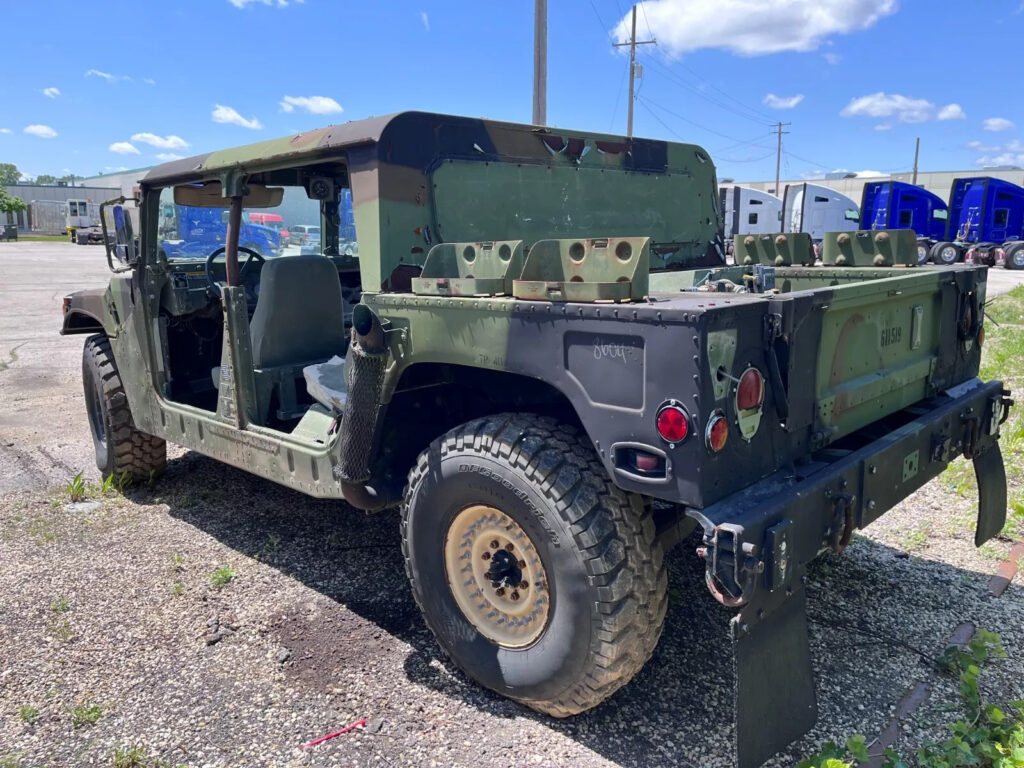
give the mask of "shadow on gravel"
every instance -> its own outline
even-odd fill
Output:
[[[136,502],[169,504],[171,515],[207,533],[238,552],[255,558],[331,599],[337,608],[313,623],[297,613],[268,617],[268,630],[279,633],[295,656],[288,670],[296,681],[321,691],[333,687],[333,672],[375,657],[374,673],[411,681],[474,707],[479,719],[527,717],[578,742],[607,759],[625,766],[729,764],[732,715],[731,651],[724,628],[729,615],[705,593],[700,563],[692,554],[693,542],[684,542],[669,557],[670,601],[664,632],[653,657],[636,678],[607,703],[574,719],[558,720],[539,715],[475,685],[445,661],[420,616],[406,583],[396,512],[367,515],[340,502],[316,500],[192,453],[170,462],[167,475],[152,488],[131,493]],[[808,584],[811,639],[819,696],[819,727],[768,765],[789,766],[826,739],[839,739],[856,732],[877,734],[908,684],[929,674],[928,656],[937,657],[955,624],[971,618],[970,607],[986,597],[987,574],[976,574],[931,561],[918,560],[860,537],[844,556],[824,556],[812,565]],[[1020,602],[1023,591],[1013,586],[1003,599]],[[381,641],[381,630],[409,646]],[[406,700],[416,693],[397,691]]]

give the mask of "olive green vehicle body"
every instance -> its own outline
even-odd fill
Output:
[[[978,382],[986,277],[983,267],[887,269],[869,254],[847,252],[846,262],[869,267],[803,266],[805,243],[751,245],[748,264],[724,265],[715,167],[701,147],[422,113],[401,113],[176,161],[154,168],[141,182],[138,262],[121,267],[104,291],[75,293],[68,299],[63,331],[107,334],[138,429],[313,496],[345,498],[364,509],[396,504],[416,454],[447,429],[480,414],[522,410],[552,414],[582,427],[613,482],[626,491],[667,502],[704,527],[708,546],[723,548],[719,531],[735,535],[735,552],[708,555],[709,580],[722,579],[739,591],[745,580],[767,579],[734,626],[765,624],[765,638],[797,636],[796,666],[807,660],[800,569],[829,544],[872,520],[939,473],[961,450],[988,454],[990,476],[1003,473],[996,440],[1005,399],[1000,384]],[[362,299],[383,330],[379,377],[359,396],[366,419],[314,405],[287,425],[266,419],[264,374],[254,368],[243,290],[227,286],[218,299],[201,290],[175,288],[175,273],[192,267],[169,263],[158,255],[157,221],[160,190],[174,185],[259,179],[272,184],[306,167],[352,189],[359,259],[337,257],[337,205],[323,204],[324,253],[344,276],[358,270]],[[215,311],[224,328],[216,358],[222,372],[215,410],[171,398],[167,315]],[[767,717],[740,764],[751,766],[808,727],[806,715],[779,726],[761,704],[740,718],[740,732]],[[790,652],[772,639],[742,653],[744,638],[734,629],[739,672]],[[687,437],[670,444],[657,432],[657,415],[669,403],[685,410]],[[763,401],[754,409],[739,409],[736,383],[752,367],[765,380]],[[775,701],[766,691],[793,684],[758,672],[737,690],[738,700]],[[734,292],[752,284],[756,263],[772,264],[775,292]],[[713,452],[704,434],[716,414],[730,424],[725,448]],[[750,565],[738,554],[742,529],[757,532],[754,549],[773,556]],[[782,523],[793,524],[791,569],[764,537],[787,537]],[[994,477],[984,529],[1001,528],[998,477]],[[637,450],[656,459],[654,471],[632,465]],[[828,482],[812,509],[805,487]],[[960,436],[977,409],[972,441]]]

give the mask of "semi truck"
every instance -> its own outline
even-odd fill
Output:
[[[860,226],[861,230],[912,229],[917,234],[918,264],[927,263],[935,245],[945,239],[948,226],[949,212],[946,202],[936,195],[916,185],[898,181],[878,181],[865,184],[861,201]]]
[[[787,185],[784,193],[782,216],[783,232],[808,232],[816,248],[820,245],[826,232],[855,231],[860,224],[860,214],[857,204],[850,198],[828,187],[806,183]]]
[[[188,253],[207,253],[226,242],[228,224],[225,211],[197,206],[176,205],[164,207],[161,228],[164,238],[160,245],[166,256],[173,257]],[[241,246],[262,255],[271,256],[282,254],[284,244],[277,229],[267,226],[250,223],[247,216],[243,216],[240,229]]]
[[[931,251],[936,263],[951,264],[962,259],[967,262],[1018,269],[1024,268],[1024,187],[1005,180],[989,177],[954,178],[949,199],[949,223],[946,239],[936,244]]]
[[[66,232],[71,242],[81,244],[104,242],[100,222],[99,204],[87,199],[72,199],[68,200],[30,200],[30,225],[33,232],[53,234]]]
[[[763,191],[737,185],[719,187],[720,206],[723,213],[724,235],[727,247],[735,235],[775,233],[781,231],[782,209],[782,200],[776,196]]]

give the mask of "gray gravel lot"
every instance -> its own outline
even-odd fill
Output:
[[[60,296],[76,288],[104,284],[107,273],[101,249],[58,244],[0,244],[0,451],[0,754],[19,766],[110,765],[115,748],[135,744],[167,765],[210,766],[729,766],[731,673],[722,612],[706,593],[690,541],[670,555],[670,604],[664,635],[650,664],[607,704],[564,722],[544,717],[479,688],[442,660],[411,599],[402,566],[396,514],[366,516],[339,503],[314,500],[191,453],[172,448],[167,476],[151,487],[133,489],[124,497],[93,492],[98,508],[66,509],[61,488],[79,468],[96,479],[80,387],[81,337],[58,337]],[[973,502],[935,481],[857,537],[845,555],[824,557],[812,567],[809,594],[811,637],[819,691],[820,718],[814,731],[769,765],[790,766],[826,740],[879,733],[906,688],[931,674],[926,658],[940,655],[952,630],[964,620],[1002,633],[1010,659],[985,670],[983,688],[995,701],[1024,697],[1024,582],[1019,575],[1001,598],[989,598],[986,583],[1010,545],[1000,540],[976,551],[969,528]],[[940,679],[929,702],[905,724],[899,746],[907,751],[940,735],[956,699],[955,686]],[[361,718],[369,725],[306,751],[300,745]],[[96,704],[102,712],[95,724],[73,728],[69,708]],[[227,564],[237,575],[224,589],[211,588],[207,575]],[[40,710],[32,726],[17,715],[25,704]],[[1020,283],[1024,273],[1004,272]]]

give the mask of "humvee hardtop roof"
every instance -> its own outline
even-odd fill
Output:
[[[708,155],[696,145],[548,127],[433,113],[411,111],[354,121],[228,149],[215,151],[165,163],[153,168],[140,181],[153,186],[205,177],[251,164],[277,164],[283,161],[299,163],[328,157],[335,151],[382,144],[383,160],[401,165],[428,166],[436,156],[487,156],[541,160],[561,155],[578,163],[583,162],[588,141],[603,154],[623,155],[622,166],[637,171],[662,172],[678,164],[672,161],[676,155],[699,153],[701,162],[711,163]]]

